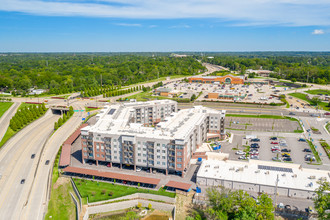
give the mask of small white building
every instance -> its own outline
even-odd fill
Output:
[[[252,192],[261,193],[274,194],[276,189],[276,183],[278,178],[277,191],[278,195],[302,198],[310,198],[315,196],[315,190],[319,187],[318,180],[323,180],[330,181],[330,172],[326,170],[321,170],[301,168],[300,164],[293,164],[273,162],[268,161],[250,160],[249,162],[226,160],[227,161],[211,160],[207,160],[202,163],[197,175],[197,184],[207,186],[223,186],[230,189],[250,191]]]

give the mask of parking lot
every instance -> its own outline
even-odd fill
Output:
[[[272,158],[277,157],[279,158],[279,162],[283,161],[282,153],[288,153],[292,161],[285,161],[292,163],[301,164],[305,167],[312,166],[308,164],[308,161],[305,161],[305,155],[314,153],[308,152],[304,152],[304,148],[310,149],[310,148],[307,142],[298,141],[301,136],[300,134],[294,135],[295,134],[290,135],[280,134],[274,135],[270,132],[267,136],[265,133],[261,135],[256,135],[256,138],[261,140],[257,142],[251,141],[251,139],[246,139],[246,135],[240,134],[234,134],[233,143],[223,143],[222,145],[221,152],[225,153],[229,153],[229,159],[234,160],[239,160],[239,156],[246,156],[245,152],[249,152],[249,148],[246,146],[251,146],[251,144],[256,143],[259,145],[259,148],[250,149],[250,151],[255,150],[256,154],[252,153],[248,156],[256,155],[259,160],[272,161],[276,161]],[[279,151],[272,152],[271,148],[276,146],[279,146]],[[245,154],[237,154],[238,151],[243,151]],[[276,140],[271,140],[272,137],[276,137]],[[283,151],[290,151],[288,152],[281,152]]]
[[[250,130],[257,131],[278,132],[294,132],[294,130],[300,129],[300,127],[299,123],[295,121],[291,121],[287,119],[276,119],[256,118],[234,117],[226,117],[225,124],[225,128],[228,129]]]
[[[162,88],[166,88],[171,90],[170,94],[171,98],[175,96],[181,98],[190,98],[193,93],[197,96],[201,93],[201,94],[197,100],[200,101],[211,101],[222,100],[240,102],[261,103],[259,104],[281,103],[280,99],[276,96],[280,93],[290,89],[289,87],[276,87],[269,85],[252,84],[248,85],[235,84],[209,84],[197,83],[175,82],[165,84]],[[212,98],[208,97],[209,93],[218,93],[219,98]]]

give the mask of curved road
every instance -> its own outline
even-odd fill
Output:
[[[19,132],[4,145],[0,153],[0,172],[2,175],[0,182],[0,219],[19,219],[20,208],[24,201],[23,199],[26,193],[26,188],[31,185],[35,169],[34,168],[40,155],[40,151],[45,142],[53,130],[54,122],[58,120],[59,115],[53,115],[49,110],[43,117],[37,120]],[[25,184],[20,183],[22,179],[26,179]],[[32,153],[36,155],[34,159],[31,158]]]
[[[20,105],[20,103],[18,102],[14,102],[12,106],[4,113],[0,119],[0,141],[1,141],[3,137],[6,132],[9,125],[10,120],[15,114],[17,110]]]

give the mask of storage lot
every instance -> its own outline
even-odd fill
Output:
[[[225,124],[225,128],[228,129],[232,129],[249,130],[258,131],[279,132],[293,132],[298,128],[300,129],[299,123],[295,121],[291,121],[287,119],[275,119],[255,118],[233,117],[226,117]]]

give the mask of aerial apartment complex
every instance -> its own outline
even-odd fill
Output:
[[[190,158],[195,151],[202,143],[210,138],[223,138],[225,134],[224,127],[225,111],[219,111],[197,105],[193,108],[177,111],[177,102],[169,100],[158,100],[156,101],[122,103],[105,107],[97,116],[97,121],[95,125],[86,127],[81,129],[82,145],[82,157],[84,162],[91,160],[95,160],[98,165],[99,161],[118,164],[133,166],[135,171],[137,166],[147,168],[151,171],[153,168],[165,170],[166,174],[170,171],[177,171],[182,172],[188,167]]]

